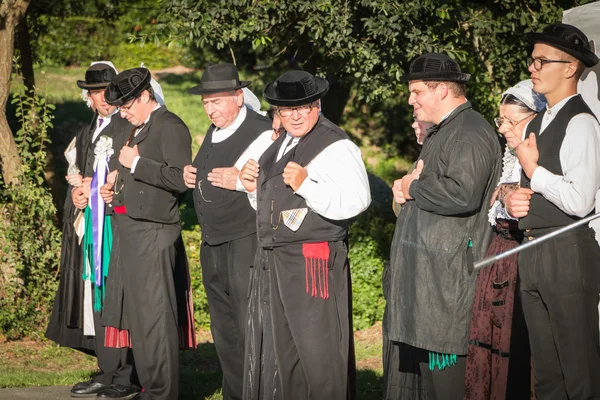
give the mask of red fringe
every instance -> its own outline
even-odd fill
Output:
[[[328,279],[328,265],[330,250],[327,242],[319,242],[315,243],[304,243],[302,252],[305,259],[306,275],[306,293],[309,293],[309,286],[310,288],[310,295],[313,297],[320,297],[324,299],[329,298]]]
[[[131,347],[131,338],[129,334],[128,330],[121,330],[115,327],[107,326],[105,329],[105,342],[103,346],[111,348],[118,348]]]

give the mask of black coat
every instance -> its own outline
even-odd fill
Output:
[[[183,179],[183,167],[191,164],[191,138],[189,130],[183,121],[176,115],[168,110],[165,105],[152,112],[149,120],[138,134],[127,144],[131,147],[137,145],[140,157],[133,175],[129,169],[120,165],[118,159],[121,148],[125,145],[132,130],[122,131],[114,140],[115,153],[108,164],[112,171],[115,167],[119,171],[116,186],[117,191],[122,189],[123,195],[123,203],[127,208],[127,214],[133,218],[161,223],[176,223],[180,222],[179,209],[181,195],[188,190]]]
[[[398,216],[391,251],[391,262],[388,275],[390,285],[387,297],[385,328],[389,330],[389,339],[432,351],[450,354],[467,354],[469,324],[474,298],[476,275],[472,270],[472,260],[482,258],[491,240],[492,232],[487,216],[489,200],[500,175],[502,154],[496,133],[487,121],[466,102],[452,111],[448,117],[429,131],[419,158],[424,161],[424,168],[418,180],[411,184],[409,191],[413,198],[404,205]]]
[[[60,268],[60,280],[48,326],[45,334],[47,338],[62,346],[78,349],[88,353],[95,353],[95,341],[93,336],[83,336],[83,309],[84,287],[82,278],[83,270],[83,252],[78,240],[73,224],[79,212],[74,205],[71,194],[73,187],[69,185],[64,207]],[[131,127],[128,121],[123,119],[117,114],[112,117],[109,125],[107,125],[95,141],[91,141],[96,126],[97,114],[95,114],[90,124],[76,132],[76,164],[83,175],[87,163],[93,163],[93,159],[89,159],[90,151],[93,156],[93,146],[100,136],[105,135],[112,137],[118,136],[119,131]]]

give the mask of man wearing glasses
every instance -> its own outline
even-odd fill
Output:
[[[237,69],[233,64],[223,63],[208,66],[201,77],[200,84],[190,89],[189,93],[202,96],[204,110],[212,123],[192,164],[185,166],[183,176],[188,188],[194,189],[194,204],[202,233],[202,243],[200,255],[204,286],[206,291],[211,321],[211,331],[223,373],[222,391],[224,400],[238,400],[242,398],[245,332],[247,315],[249,278],[257,246],[256,231],[256,214],[238,177],[239,171],[249,158],[258,158],[272,142],[271,121],[245,105],[247,81],[240,81]]]
[[[348,220],[366,209],[371,201],[367,175],[360,151],[342,130],[320,114],[320,100],[328,91],[328,81],[303,71],[288,71],[266,86],[263,97],[275,107],[285,131],[258,161],[250,159],[240,173],[242,183],[257,202],[257,223],[258,247],[251,285],[244,376],[244,398],[257,400],[278,394],[281,399],[306,399],[323,400],[352,398],[354,391],[354,374],[353,339],[351,325],[351,292],[347,242]]]
[[[112,205],[118,236],[117,265],[121,278],[116,281],[123,286],[119,299],[123,309],[122,315],[115,316],[123,330],[115,337],[106,338],[115,346],[131,346],[140,382],[144,389],[140,399],[154,399],[177,400],[179,393],[179,347],[195,347],[193,319],[186,301],[189,297],[189,275],[181,231],[179,208],[181,196],[187,189],[183,179],[183,167],[191,162],[191,139],[188,128],[180,118],[158,103],[151,82],[150,71],[145,68],[134,68],[123,72],[113,78],[105,93],[106,103],[119,107],[121,117],[125,118],[135,127],[114,140],[115,154],[111,164],[118,158],[116,177],[112,176],[100,191],[104,201]]]
[[[516,150],[522,169],[521,188],[505,199],[506,208],[510,215],[518,219],[526,242],[587,216],[594,211],[595,197],[600,185],[600,127],[592,112],[577,91],[577,82],[586,68],[597,64],[598,58],[593,52],[585,34],[575,27],[563,23],[547,26],[542,32],[529,34],[528,39],[534,46],[529,65],[534,90],[547,98],[547,109],[539,113],[527,126],[528,136]],[[584,399],[600,398],[600,381],[596,378],[600,367],[598,320],[598,304],[600,288],[600,251],[591,228],[584,226],[520,253],[518,261],[523,309],[529,333],[535,373],[535,388],[537,399]]]

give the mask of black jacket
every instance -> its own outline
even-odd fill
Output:
[[[120,150],[128,140],[131,130],[126,130],[114,139],[115,152],[109,164],[111,170],[116,167],[119,171],[115,189],[118,192],[122,190],[121,194],[116,194],[126,207],[128,215],[133,218],[161,223],[176,223],[180,222],[179,208],[181,195],[188,190],[183,179],[183,167],[191,164],[191,137],[188,129],[184,122],[175,114],[167,110],[166,106],[163,106],[152,112],[149,120],[139,133],[129,143],[130,148],[137,145],[140,156],[133,175],[128,168],[119,165],[118,160]]]

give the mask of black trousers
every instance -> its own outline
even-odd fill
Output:
[[[242,396],[245,334],[246,329],[250,273],[253,263],[257,245],[256,233],[248,236],[218,245],[210,245],[204,241],[200,254],[204,287],[206,291],[211,321],[211,330],[223,374],[222,392],[224,400],[240,400]]]
[[[252,282],[249,325],[254,331],[249,333],[246,351],[249,358],[244,373],[246,381],[245,399],[280,399],[341,400],[355,398],[355,373],[354,352],[351,319],[351,285],[346,243],[341,242],[329,242],[330,253],[327,271],[329,298],[314,297],[307,293],[306,262],[302,254],[302,243],[268,249],[258,249],[255,277]],[[272,347],[275,356],[264,355],[262,360],[255,359]],[[270,309],[270,318],[264,318],[266,313],[260,310],[260,304]],[[264,274],[268,275],[269,288],[264,285]],[[259,387],[270,381],[275,387]],[[269,375],[267,380],[263,379],[263,375]],[[272,376],[280,378],[274,382]],[[277,363],[273,367],[272,359]]]
[[[174,275],[177,261],[184,249],[181,237],[181,228],[179,224],[163,224],[133,219],[125,215],[116,215],[115,220],[119,231],[120,247],[119,257],[122,270],[124,293],[124,311],[131,338],[133,352],[137,373],[144,392],[141,398],[145,400],[177,400],[179,393],[179,362],[178,311]]]
[[[133,356],[130,348],[109,348],[104,346],[105,334],[105,328],[101,323],[101,313],[94,312],[94,320],[97,362],[100,372],[94,376],[93,381],[107,385],[118,384],[126,386],[130,386],[135,383],[136,378],[135,373],[135,368],[133,364]]]
[[[558,236],[531,249],[521,252],[519,256],[519,272],[521,279],[522,303],[530,339],[535,377],[535,390],[537,398],[546,400],[589,399],[600,399],[600,355],[598,305],[600,289],[600,251],[592,229],[587,227]],[[526,236],[525,241],[531,240]]]

